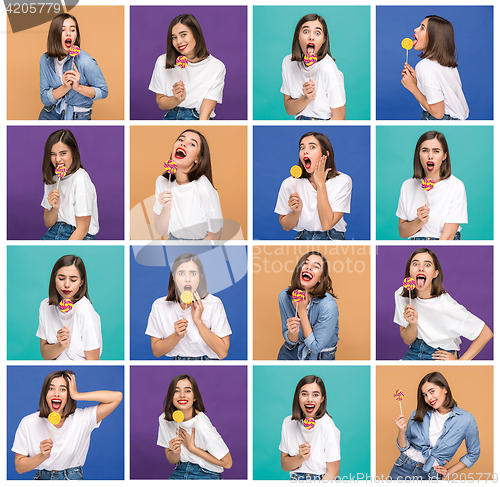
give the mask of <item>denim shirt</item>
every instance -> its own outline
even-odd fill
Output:
[[[416,411],[413,412],[407,426],[406,435],[407,444],[405,448],[400,447],[396,440],[398,448],[401,452],[405,451],[411,446],[422,454],[426,461],[423,468],[424,472],[428,472],[432,469],[435,460],[442,466],[452,459],[464,439],[466,444],[467,453],[459,459],[469,469],[478,459],[480,455],[480,443],[478,429],[476,422],[473,415],[455,406],[446,420],[444,424],[443,430],[434,447],[430,447],[429,434],[430,422],[432,411],[427,411],[421,423],[413,420]]]
[[[284,289],[279,295],[279,303],[282,326],[282,334],[287,345],[291,347],[298,346],[298,359],[302,361],[310,350],[309,360],[317,360],[319,353],[323,350],[335,347],[338,341],[338,320],[339,316],[338,307],[336,302],[332,295],[327,293],[324,298],[313,297],[310,302],[307,312],[308,318],[312,328],[312,333],[305,339],[301,328],[299,332],[299,338],[298,342],[291,342],[288,337],[287,319],[296,316],[296,310],[292,300],[292,296],[288,295]]]
[[[92,87],[95,91],[95,95],[92,99],[77,92],[72,89],[68,91],[66,95],[57,100],[53,96],[52,91],[63,84],[61,78],[55,73],[55,59],[51,57],[47,57],[45,52],[40,59],[40,95],[42,103],[47,107],[56,105],[56,113],[60,114],[66,102],[66,107],[65,120],[71,120],[73,117],[74,106],[91,109],[94,100],[103,99],[107,97],[108,93],[108,88],[101,71],[95,59],[81,49],[80,54],[74,58],[68,57],[63,66],[63,73],[72,69],[73,61],[80,74],[80,80],[79,84]]]

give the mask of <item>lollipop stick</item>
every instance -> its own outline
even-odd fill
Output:
[[[298,309],[298,302],[295,307],[296,308],[296,312],[295,319],[297,317]]]
[[[169,179],[168,190],[170,190],[170,186],[171,180],[169,176]]]
[[[54,426],[52,423],[51,433],[49,439],[51,439],[53,431]]]
[[[411,306],[411,290],[409,290],[409,303]]]
[[[403,415],[402,407],[401,402],[402,401],[398,401],[400,406],[401,415]]]
[[[297,193],[297,178],[295,178],[295,193]]]
[[[406,50],[406,63],[408,63],[408,50]]]
[[[182,73],[183,71],[181,67],[181,72],[180,81],[182,81]]]
[[[310,67],[310,80],[312,80],[312,64]]]
[[[61,177],[59,177],[57,185],[56,190],[58,190],[59,184],[61,180]]]
[[[428,193],[426,190],[426,200],[425,204],[427,205],[428,201]]]

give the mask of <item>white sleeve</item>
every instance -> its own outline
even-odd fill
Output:
[[[217,192],[207,178],[206,185],[202,183],[200,187],[201,191],[201,203],[202,207],[208,227],[208,232],[215,233],[222,229],[223,225],[223,217],[219,197]]]
[[[83,177],[79,175],[75,175],[76,179],[73,187],[74,197],[75,197],[74,210],[75,217],[90,216],[92,215],[92,210],[96,201],[96,196],[95,189],[89,177]]]
[[[282,65],[282,86],[280,91],[284,94],[290,96],[291,96],[291,90],[290,83],[288,79],[288,71],[287,67],[289,67],[288,65],[289,61],[288,56],[284,58]]]
[[[332,184],[332,191],[330,191],[328,195],[329,201],[332,211],[337,212],[350,213],[350,206],[352,186],[352,181],[350,177],[344,174],[339,175],[343,180],[340,184],[336,183]],[[338,187],[334,190],[334,185]]]
[[[420,91],[424,94],[426,100],[429,105],[444,101],[444,94],[443,89],[439,80],[433,69],[431,64],[427,63],[422,65],[417,63],[417,69],[416,73]],[[419,65],[421,69],[418,69]]]
[[[146,328],[145,334],[159,338],[163,339],[166,338],[165,333],[161,330],[161,326],[160,319],[158,315],[158,306],[156,302],[154,302],[148,319],[147,330]]]
[[[157,445],[165,448],[169,448],[169,441],[174,437],[170,433],[167,426],[167,422],[164,418],[164,413],[159,418],[159,425],[158,434]]]
[[[332,60],[334,64],[332,66],[328,71],[328,75],[325,79],[327,82],[326,90],[326,94],[330,108],[340,108],[346,104],[346,99],[344,85],[344,78],[342,73],[338,68],[333,60]]]
[[[201,429],[200,433],[205,437],[205,445],[209,453],[220,461],[230,451],[221,436],[205,414],[204,414],[198,418],[196,427],[197,431]]]
[[[49,192],[48,190],[49,186],[45,184],[44,185],[44,195],[41,204],[42,207],[48,210],[49,210],[52,208],[51,206],[48,202],[48,196]]]
[[[46,300],[43,300],[40,305],[39,310],[39,326],[37,331],[36,334],[37,337],[45,340],[48,341],[48,332],[45,321],[45,316]]]
[[[401,187],[400,194],[396,216],[401,219],[406,221],[410,221],[405,207],[406,197],[405,183],[403,183]]]
[[[467,206],[467,202],[465,188],[463,182],[457,179],[456,187],[452,199],[450,208],[446,217],[445,223],[468,223]]]
[[[328,435],[327,434],[328,441],[325,447],[325,458],[326,462],[332,462],[341,460],[340,449],[340,432],[331,419],[331,423],[329,420]]]
[[[101,329],[100,318],[93,308],[89,301],[88,306],[82,309],[82,318],[85,326],[82,329],[82,338],[84,351],[100,349],[102,341],[101,334]]]
[[[153,210],[156,215],[160,215],[162,211],[163,208],[161,204],[159,203],[158,198],[159,193],[163,192],[163,189],[161,184],[161,180],[160,178],[166,179],[162,177],[164,176],[159,176],[156,181],[155,192],[155,201],[154,205]]]
[[[400,295],[403,289],[401,286],[395,293],[395,307],[394,322],[397,324],[406,328],[408,324],[403,316],[405,306],[405,299]]]
[[[216,101],[218,103],[222,103],[223,91],[225,80],[226,69],[223,63],[219,61],[220,64],[219,69],[213,84],[207,93],[204,98],[207,99]]]
[[[28,434],[26,428],[26,423],[23,419],[17,428],[12,449],[13,453],[14,452],[28,457],[29,453]]]
[[[208,304],[214,307],[210,314],[212,323],[210,329],[213,333],[222,338],[231,334],[232,333],[227,317],[223,304],[221,300],[217,298],[215,302]]]
[[[280,215],[285,215],[289,214],[292,210],[290,208],[288,204],[288,200],[290,196],[291,192],[288,191],[287,184],[288,178],[282,182],[278,195],[276,206],[274,212]]]
[[[279,447],[280,451],[286,454],[290,454],[290,449],[288,443],[288,433],[287,422],[288,418],[285,418],[282,425],[281,440]]]
[[[165,75],[162,70],[166,70],[165,65],[166,59],[166,55],[162,55],[156,61],[150,84],[148,89],[155,93],[162,94],[168,96],[172,96],[172,93],[164,93],[163,75]]]

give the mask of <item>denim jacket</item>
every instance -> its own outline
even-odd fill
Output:
[[[296,316],[296,310],[292,300],[292,296],[288,295],[284,289],[279,295],[279,303],[282,326],[282,333],[287,347],[294,347],[298,345],[298,360],[304,360],[310,350],[309,360],[317,360],[319,355],[322,350],[330,349],[336,346],[338,341],[338,320],[339,316],[337,304],[333,296],[327,293],[324,298],[313,297],[310,302],[307,313],[312,329],[312,333],[305,339],[301,328],[298,342],[291,342],[288,337],[287,319]]]
[[[61,78],[56,74],[54,66],[55,62],[54,58],[47,57],[45,53],[40,57],[40,94],[41,100],[45,107],[52,107],[55,105],[56,113],[60,114],[63,109],[66,109],[65,120],[72,120],[74,107],[91,108],[94,100],[103,99],[107,97],[108,93],[108,88],[101,71],[96,61],[88,54],[85,51],[81,50],[80,54],[74,58],[68,57],[63,66],[63,73],[71,69],[73,61],[80,74],[80,84],[91,87],[95,90],[95,95],[93,99],[82,95],[72,89],[64,96],[56,101],[51,92],[63,84]]]
[[[416,411],[413,412],[408,423],[406,431],[406,438],[407,442],[406,447],[402,448],[396,441],[399,450],[402,452],[406,451],[410,446],[421,453],[426,460],[423,469],[426,473],[432,469],[435,459],[440,465],[444,465],[452,459],[464,439],[466,444],[467,453],[459,459],[469,469],[478,459],[480,455],[480,443],[478,429],[476,422],[473,415],[455,406],[446,420],[444,424],[443,432],[437,441],[434,447],[430,447],[429,434],[430,422],[432,411],[427,411],[421,423],[413,420]]]

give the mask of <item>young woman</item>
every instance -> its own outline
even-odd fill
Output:
[[[23,418],[17,430],[12,449],[15,453],[15,467],[18,474],[37,469],[34,480],[83,480],[82,467],[85,462],[90,443],[92,430],[100,426],[100,422],[115,410],[122,400],[122,393],[118,391],[102,391],[78,392],[74,373],[67,370],[52,372],[46,377],[42,387],[39,404],[39,411]],[[77,407],[77,400],[98,402],[98,405],[82,409]],[[60,422],[53,427],[47,416],[52,413],[57,413],[60,417]]]
[[[466,194],[463,182],[451,174],[451,160],[447,142],[445,137],[442,133],[435,131],[430,131],[423,134],[417,142],[414,154],[413,167],[413,177],[405,181],[402,186],[396,215],[399,217],[399,232],[401,237],[413,240],[457,240],[461,238],[460,229],[460,223],[468,223]],[[430,191],[423,191],[421,181],[425,178],[433,179],[435,185]]]
[[[279,448],[281,452],[281,465],[284,471],[290,471],[291,481],[310,480],[317,480],[334,481],[339,474],[340,458],[340,433],[327,411],[327,399],[325,386],[321,378],[313,375],[309,375],[301,379],[296,387],[292,407],[292,415],[283,420],[281,442]],[[309,419],[315,420],[314,427],[306,430],[305,425]]]
[[[175,360],[216,360],[226,358],[229,349],[231,329],[228,322],[224,307],[220,299],[208,293],[208,287],[202,263],[198,256],[191,254],[182,254],[173,263],[169,280],[167,296],[157,299],[153,304],[145,334],[151,335],[151,345],[153,353],[156,357],[166,356],[171,357]],[[184,291],[192,292],[194,299],[193,303],[188,304],[182,303],[180,297]]]
[[[410,256],[406,264],[405,277],[412,277],[416,283],[415,289],[410,291],[402,287],[395,292],[395,309],[394,322],[400,326],[400,334],[404,342],[410,347],[402,360],[471,360],[479,353],[493,336],[491,330],[482,320],[475,316],[454,300],[445,290],[443,284],[443,272],[437,256],[433,251],[426,248],[418,248]],[[461,335],[472,341],[470,347],[459,357]],[[409,295],[411,291],[411,304],[409,304]]]
[[[222,438],[205,413],[205,407],[197,384],[194,378],[188,375],[183,374],[175,377],[170,383],[163,407],[164,411],[159,418],[158,445],[164,447],[167,460],[176,466],[169,479],[174,480],[190,479],[195,480],[220,480],[222,471],[232,467],[232,459],[229,450]],[[173,414],[177,411],[183,412],[183,419],[180,424],[174,421]]]
[[[279,302],[282,325],[282,334],[285,341],[278,354],[278,360],[334,360],[338,341],[338,309],[332,287],[332,282],[328,272],[328,262],[318,251],[310,251],[301,257],[292,275],[290,287],[280,292],[279,297]],[[300,290],[305,292],[305,298],[296,304],[292,296],[293,290]]]
[[[399,415],[395,421],[398,431],[397,446],[401,454],[395,463],[389,476],[394,480],[418,480],[445,479],[449,475],[454,474],[466,468],[470,468],[478,459],[480,455],[480,445],[478,428],[473,415],[459,408],[453,398],[450,386],[443,375],[439,372],[432,372],[423,377],[418,387],[417,394],[417,409],[412,413],[408,424],[404,415]],[[448,465],[465,438],[467,453],[454,465]]]

